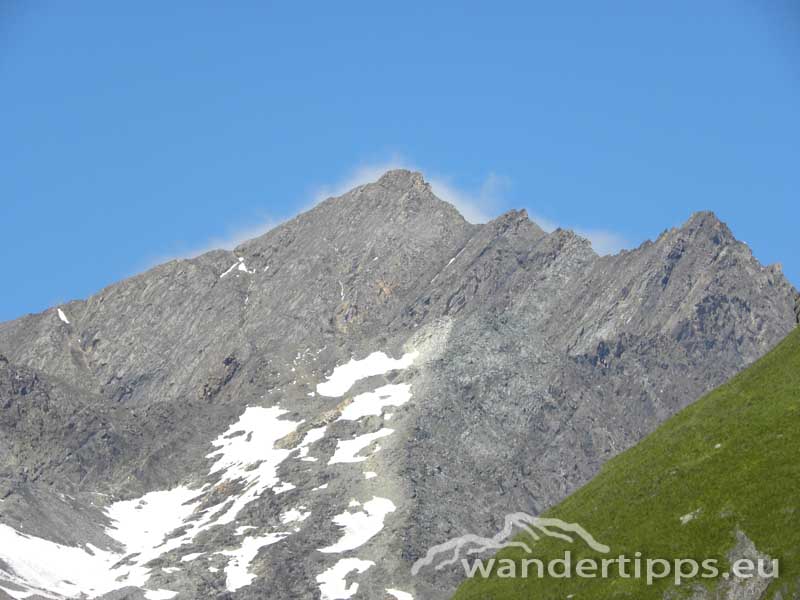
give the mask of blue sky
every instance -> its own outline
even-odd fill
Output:
[[[800,284],[797,226],[800,171],[800,10],[795,1],[675,1],[664,3],[620,2],[439,2],[235,3],[235,9],[220,3],[1,2],[0,7],[0,254],[4,270],[0,298],[0,321],[86,295],[167,258],[195,253],[254,235],[309,206],[320,197],[376,176],[384,167],[405,165],[422,170],[440,193],[476,220],[523,207],[542,222],[579,229],[605,249],[637,245],[705,208],[716,211],[764,263],[781,262],[793,283]]]

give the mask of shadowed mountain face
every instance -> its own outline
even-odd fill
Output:
[[[173,261],[109,287],[92,297],[0,325],[0,592],[16,598],[35,591],[45,597],[212,598],[445,598],[457,582],[445,574],[410,576],[411,565],[431,547],[465,531],[484,535],[498,530],[508,512],[539,513],[591,478],[608,458],[631,446],[661,422],[765,353],[796,326],[796,293],[776,267],[763,267],[714,215],[704,212],[633,251],[599,258],[585,240],[568,231],[544,232],[522,212],[510,212],[485,225],[469,225],[452,206],[437,199],[418,173],[391,171],[379,180],[324,203],[232,252],[214,251],[192,260]],[[36,567],[49,556],[70,557],[67,572]]]

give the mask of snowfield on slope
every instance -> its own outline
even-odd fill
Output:
[[[279,480],[278,469],[290,457],[303,461],[318,461],[310,453],[310,446],[326,437],[328,425],[309,429],[295,448],[283,447],[279,442],[295,432],[304,421],[289,420],[287,411],[276,405],[269,407],[247,406],[239,418],[212,442],[207,458],[213,461],[208,473],[218,484],[198,487],[179,486],[169,490],[154,491],[135,499],[115,502],[104,509],[111,522],[104,532],[122,550],[104,549],[87,544],[75,548],[25,534],[0,523],[0,566],[0,588],[14,598],[25,598],[36,594],[49,599],[96,597],[126,586],[140,587],[148,600],[171,599],[179,592],[159,587],[148,588],[152,568],[170,576],[204,557],[222,556],[228,559],[223,573],[225,589],[233,593],[257,579],[250,566],[262,548],[278,546],[282,540],[297,533],[313,512],[303,504],[287,506],[280,516],[282,527],[270,532],[238,518],[243,509],[267,493],[280,494],[296,487],[292,482]],[[397,509],[391,499],[374,496],[362,504],[355,499],[332,522],[341,528],[340,540],[318,551],[326,555],[347,552],[360,548],[383,530],[386,518]],[[345,394],[358,380],[411,366],[418,353],[414,352],[395,360],[377,351],[359,361],[355,359],[335,368],[327,381],[316,386],[320,396],[335,397]],[[381,416],[386,406],[399,406],[411,400],[411,384],[390,384],[356,396],[338,415],[337,421],[356,421],[367,416]],[[345,557],[315,577],[324,599],[350,598],[359,587],[356,581],[347,586],[345,578],[350,573],[363,574],[374,562]],[[205,552],[185,552],[177,566],[151,568],[147,563],[192,543],[198,535],[212,527],[235,524],[236,545]],[[393,434],[393,429],[386,428],[338,441],[328,465],[359,463],[368,459],[360,454],[372,443]],[[205,500],[228,482],[241,486],[241,491],[212,503]],[[378,476],[372,471],[363,474],[368,479]],[[233,266],[246,270],[242,259]],[[327,490],[328,482],[312,490]],[[207,567],[206,572],[217,573],[217,567]]]

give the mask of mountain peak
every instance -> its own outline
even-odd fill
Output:
[[[466,222],[456,207],[438,197],[420,172],[403,169],[394,169],[386,172],[376,181],[355,189],[341,197],[356,201],[355,206],[358,212],[376,211],[386,218],[401,216],[405,219],[408,215],[425,213],[432,217],[434,214],[445,215],[447,219],[459,225]]]
[[[704,211],[697,211],[692,214],[686,224],[687,225],[694,225],[700,227],[715,227],[726,226],[713,211],[706,210]]]
[[[422,188],[430,187],[424,178],[421,172],[404,169],[394,169],[388,171],[382,175],[376,183],[385,187],[392,187],[401,189]]]
[[[699,241],[706,240],[717,246],[731,244],[737,241],[730,228],[711,211],[699,211],[692,214],[688,220],[681,225],[665,231],[660,235],[656,243],[666,242],[670,243],[678,239]]]
[[[720,240],[726,239],[730,240],[734,239],[733,234],[725,223],[719,219],[715,213],[711,211],[700,211],[692,214],[688,221],[681,227],[682,230],[690,233],[699,232],[704,232],[711,235]]]

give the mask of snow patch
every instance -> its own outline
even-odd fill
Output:
[[[344,532],[340,540],[331,546],[319,550],[324,553],[341,553],[360,547],[383,529],[385,516],[397,509],[394,503],[389,499],[377,497],[373,497],[373,499],[363,504],[363,510],[354,513],[345,512],[334,517],[333,522],[344,528]]]
[[[373,391],[360,394],[354,397],[352,403],[346,406],[338,419],[355,421],[365,416],[379,416],[382,412],[383,408],[387,406],[400,406],[411,400],[411,384],[391,384],[380,387]]]
[[[244,257],[239,257],[237,262],[235,263],[224,272],[220,275],[220,279],[223,278],[235,270],[237,270],[249,274],[254,274],[256,270],[249,270],[246,265]]]
[[[289,482],[283,482],[278,486],[273,488],[274,493],[277,495],[284,493],[296,488],[296,486]]]
[[[201,553],[192,553],[185,555],[181,558],[181,562],[190,562],[198,558],[204,554],[205,553],[199,552]]]
[[[107,508],[106,513],[113,523],[105,532],[110,536],[123,544],[127,554],[138,553],[137,563],[142,565],[168,551],[166,547],[176,544],[173,539],[162,545],[167,535],[184,524],[184,520],[191,516],[196,506],[192,502],[200,491],[181,486],[171,490],[151,492],[137,499],[117,502]]]
[[[376,432],[361,435],[351,440],[339,440],[334,454],[329,461],[328,465],[340,463],[356,463],[365,461],[367,457],[355,456],[360,452],[376,440],[392,434],[395,430],[383,428]]]
[[[291,509],[282,514],[280,518],[281,522],[285,524],[292,522],[301,522],[307,519],[311,515],[311,511],[305,511],[306,507],[304,506],[300,506],[295,509]]]
[[[337,397],[343,396],[358,380],[377,375],[381,375],[393,370],[399,370],[408,368],[418,356],[418,351],[404,354],[400,359],[392,359],[382,352],[375,352],[360,360],[351,359],[348,363],[336,367],[326,381],[316,386],[317,393],[324,396]]]
[[[59,319],[66,324],[70,324],[70,322],[65,314],[61,308],[58,308],[57,311]]]
[[[240,536],[247,532],[248,531],[257,528],[254,526],[249,525],[247,526],[242,526],[238,527],[235,531],[235,535]]]
[[[257,576],[249,571],[250,564],[261,548],[277,543],[290,534],[286,533],[274,533],[260,537],[249,537],[245,538],[240,548],[233,551],[223,551],[219,553],[231,557],[225,569],[227,590],[232,592],[251,584]]]
[[[368,569],[376,563],[356,558],[346,558],[340,560],[332,567],[328,569],[316,577],[316,581],[320,584],[321,600],[346,600],[356,594],[359,584],[354,582],[347,586],[346,577],[351,573],[363,574]]]
[[[400,590],[387,588],[385,591],[391,596],[398,600],[414,600],[412,594]]]
[[[145,591],[144,595],[147,600],[170,600],[179,594],[178,592],[162,589],[157,590],[149,590]]]
[[[324,438],[327,427],[323,426],[321,427],[313,428],[308,431],[304,437],[299,447],[300,451],[298,456],[301,460],[316,461],[317,459],[312,457],[308,457],[310,446],[316,442]]]

